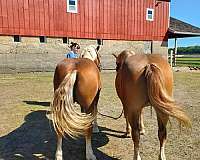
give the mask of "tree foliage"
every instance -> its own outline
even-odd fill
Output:
[[[177,50],[177,54],[200,54],[200,46],[191,46],[187,47],[178,47]],[[171,50],[172,50],[174,49],[170,48],[168,50],[169,54]]]

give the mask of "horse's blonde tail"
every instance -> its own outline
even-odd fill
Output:
[[[52,119],[54,128],[57,134],[63,136],[66,134],[73,138],[76,138],[80,136],[85,134],[86,129],[90,128],[92,123],[96,117],[97,111],[96,106],[95,109],[89,114],[81,113],[75,110],[73,100],[73,90],[74,84],[76,80],[77,71],[71,71],[73,72],[67,74],[57,90],[55,91],[53,101],[51,104]]]
[[[182,124],[187,127],[191,127],[191,123],[189,118],[188,117],[185,113],[180,106],[176,105],[174,99],[170,96],[169,96],[165,87],[163,79],[163,75],[159,67],[154,64],[148,64],[146,67],[145,74],[147,85],[148,94],[150,102],[157,112],[174,117],[175,118]]]

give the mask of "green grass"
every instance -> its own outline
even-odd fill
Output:
[[[200,57],[177,57],[176,59],[178,60],[191,61],[200,61]]]
[[[200,67],[200,57],[178,57],[177,56],[176,61],[177,66],[189,66],[196,67]]]

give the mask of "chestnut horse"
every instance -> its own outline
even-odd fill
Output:
[[[53,79],[54,89],[54,96],[53,101],[51,105],[51,109],[53,125],[57,135],[57,148],[55,158],[57,160],[63,160],[62,151],[62,137],[68,135],[73,138],[77,138],[81,135],[85,135],[86,141],[86,160],[97,160],[93,152],[91,144],[92,126],[93,121],[96,119],[97,111],[97,105],[101,88],[101,84],[99,70],[100,61],[98,55],[99,45],[96,49],[93,45],[85,48],[81,54],[81,58],[71,59],[66,58],[57,64],[54,75],[54,81]],[[83,113],[79,112],[73,108],[75,102],[81,106],[81,110],[85,112]]]
[[[131,128],[131,133],[134,144],[134,160],[141,160],[139,153],[139,147],[141,120],[141,113],[144,107],[150,104],[154,107],[157,115],[158,127],[158,135],[160,143],[160,149],[159,160],[166,160],[164,150],[167,135],[166,126],[170,116],[176,118],[179,122],[183,124],[187,127],[192,126],[189,119],[184,112],[180,107],[176,105],[172,97],[173,78],[173,74],[170,66],[166,60],[160,55],[152,54],[147,55],[143,54],[137,54],[133,55],[130,51],[124,51],[117,56],[115,54],[116,60],[116,67],[117,73],[115,81],[116,90],[119,97],[123,105],[125,117],[130,124]]]

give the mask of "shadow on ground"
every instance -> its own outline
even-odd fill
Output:
[[[50,106],[50,102],[46,102],[34,101],[22,101],[25,103],[29,105],[37,105],[41,106],[48,107]]]
[[[20,160],[46,159],[46,160],[50,159],[54,159],[55,152],[56,148],[56,137],[50,121],[46,117],[46,110],[38,110],[40,111],[35,111],[29,114],[25,118],[25,122],[18,128],[7,135],[0,138],[0,159],[11,160],[15,159]],[[64,159],[71,160],[85,160],[85,142],[84,138],[80,138],[77,140],[75,140],[68,138],[63,141],[63,153]],[[93,134],[92,140],[94,152],[98,160],[112,160],[117,159],[109,156],[101,152],[98,148],[107,144],[109,140],[106,134],[102,132],[98,134]],[[100,130],[105,130],[106,128],[100,127]]]

